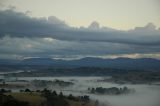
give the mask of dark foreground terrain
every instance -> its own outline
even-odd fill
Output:
[[[61,91],[58,95],[56,92],[57,91],[53,91],[45,89],[41,91],[39,90],[35,91],[31,91],[28,89],[27,89],[22,92],[13,93],[10,91],[4,90],[6,89],[1,89],[0,92],[0,106],[98,106],[99,104],[99,102],[97,101],[91,101],[88,95],[80,96],[74,96],[71,94],[65,97]]]

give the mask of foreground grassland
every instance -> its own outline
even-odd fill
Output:
[[[82,96],[76,97],[71,95],[65,96],[64,96],[62,92],[59,94],[57,94],[54,90],[53,92],[48,90],[43,90],[45,91],[34,92],[28,91],[30,92],[12,92],[0,93],[0,106],[22,106],[20,105],[27,106],[98,106],[97,103],[97,101],[93,101],[89,99],[89,96],[85,95],[86,96]]]
[[[42,106],[40,105],[46,102],[46,98],[41,96],[40,93],[27,93],[23,92],[25,93],[6,93],[6,95],[10,95],[15,98],[15,99],[19,101],[23,101],[28,102],[30,106]]]

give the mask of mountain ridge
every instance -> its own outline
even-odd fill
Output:
[[[0,61],[0,65],[36,65],[45,66],[62,67],[102,67],[111,68],[128,69],[138,69],[157,70],[155,69],[160,70],[160,60],[151,58],[139,58],[135,59],[129,58],[123,58],[107,59],[101,58],[88,57],[84,58],[73,60],[54,59],[50,58],[31,58],[20,60],[9,60],[1,59]]]

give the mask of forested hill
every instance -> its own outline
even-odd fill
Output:
[[[102,67],[109,68],[126,69],[132,69],[155,70],[160,70],[160,60],[156,59],[148,58],[137,58],[139,59],[123,58],[107,59],[97,58],[88,57],[84,58],[75,60],[64,60],[60,59],[42,58],[32,58],[21,60],[0,60],[0,64],[1,66],[6,65],[16,65],[23,66],[21,65],[34,66],[45,66],[62,67]]]

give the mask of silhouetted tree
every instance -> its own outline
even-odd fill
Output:
[[[63,98],[63,94],[64,93],[60,92],[59,97],[62,98]]]
[[[57,92],[55,91],[54,91],[51,93],[55,96],[57,96]]]
[[[25,92],[31,92],[31,90],[27,88],[26,90],[25,88]]]

